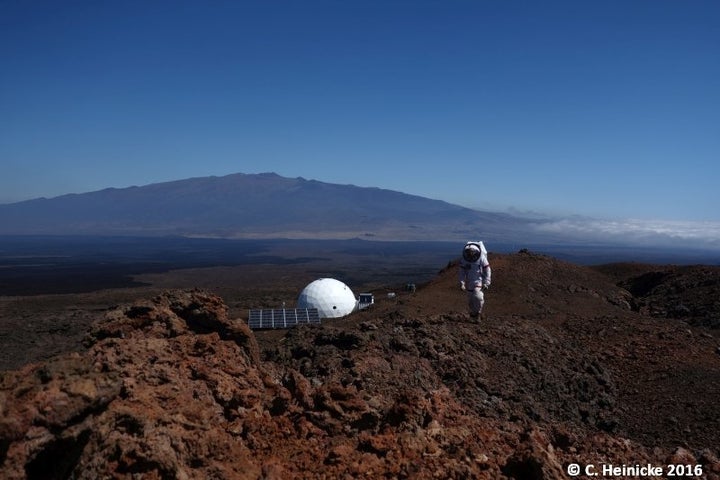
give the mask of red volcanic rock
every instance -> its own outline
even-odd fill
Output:
[[[203,471],[219,459],[240,458],[228,472],[260,468],[232,437],[242,432],[242,412],[258,408],[273,390],[272,383],[258,367],[258,350],[252,334],[243,322],[232,322],[227,317],[227,310],[219,298],[200,292],[170,292],[152,300],[113,311],[92,329],[89,350],[83,355],[75,354],[5,375],[2,382],[3,418],[0,424],[4,478],[66,478],[72,473],[79,478],[100,478],[112,475],[145,472],[162,477],[194,478],[193,469]]]
[[[720,479],[717,395],[720,391],[720,363],[715,336],[673,319],[660,323],[628,308],[633,297],[604,273],[529,253],[492,258],[496,281],[489,293],[483,323],[469,323],[452,267],[413,294],[405,294],[344,319],[291,329],[283,335],[249,331],[243,319],[231,319],[221,298],[203,291],[174,291],[110,311],[93,326],[87,337],[87,350],[0,374],[0,477],[10,479],[160,478],[165,479],[463,478],[566,479],[569,465],[664,465],[671,461],[701,466],[705,479]]]

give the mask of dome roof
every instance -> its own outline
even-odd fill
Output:
[[[352,312],[356,307],[357,301],[351,289],[341,281],[330,278],[322,278],[312,282],[305,287],[298,297],[297,308],[317,308],[320,318],[337,318],[345,316]]]

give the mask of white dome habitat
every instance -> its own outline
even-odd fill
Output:
[[[356,308],[357,301],[351,289],[341,281],[330,278],[322,278],[312,282],[305,287],[298,297],[297,308],[317,308],[320,318],[338,318],[346,316]]]

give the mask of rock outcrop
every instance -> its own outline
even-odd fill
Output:
[[[450,269],[416,293],[338,321],[290,329],[279,342],[257,341],[264,334],[250,331],[243,319],[231,319],[221,298],[204,291],[173,291],[109,311],[88,332],[86,351],[67,354],[0,375],[0,477],[7,479],[71,479],[124,478],[168,479],[463,478],[565,479],[569,465],[656,465],[666,470],[669,463],[698,466],[704,479],[720,479],[717,394],[720,390],[720,360],[713,335],[689,337],[681,323],[662,325],[629,309],[629,294],[599,273],[539,256],[519,255],[498,259],[496,269],[509,275],[488,296],[487,318],[479,326],[448,306],[459,301]],[[685,394],[671,381],[679,369],[703,385],[684,382]],[[509,280],[520,272],[533,277],[532,284]],[[500,305],[501,299],[513,299],[514,305]]]

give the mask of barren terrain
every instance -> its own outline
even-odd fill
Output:
[[[494,277],[481,324],[470,322],[465,312],[465,297],[458,287],[452,263],[421,284],[414,294],[404,292],[399,278],[351,285],[355,291],[374,291],[378,303],[372,309],[314,326],[272,331],[248,331],[245,322],[247,308],[292,305],[299,290],[321,272],[299,266],[270,265],[263,276],[249,267],[222,267],[143,276],[146,287],[102,291],[69,296],[3,297],[1,337],[5,372],[0,375],[0,470],[2,478],[329,478],[499,478],[532,479],[567,478],[568,465],[655,465],[667,471],[671,463],[700,468],[702,478],[720,479],[720,393],[719,268],[624,264],[584,267],[525,251],[512,255],[491,254]],[[34,340],[23,342],[16,331]]]

